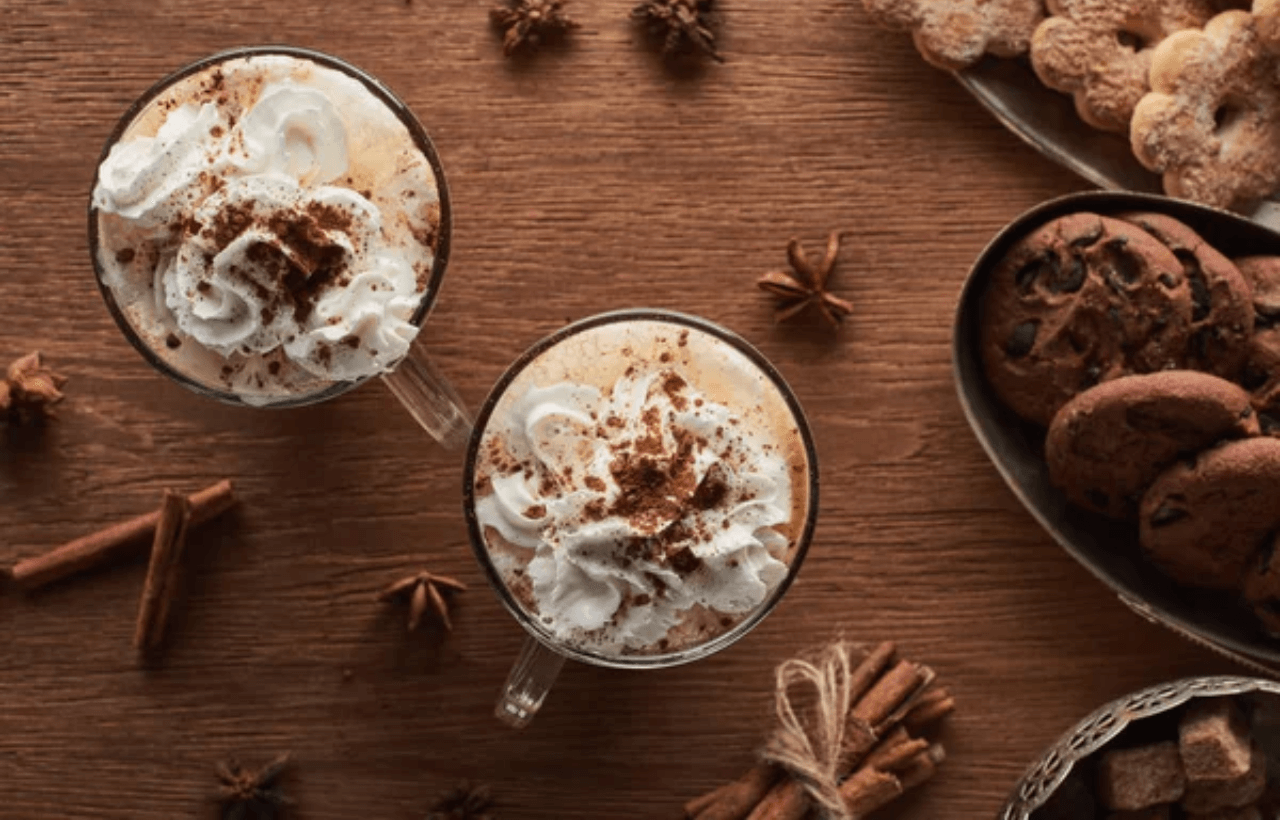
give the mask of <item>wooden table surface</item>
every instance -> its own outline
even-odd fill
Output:
[[[11,430],[0,443],[0,565],[156,506],[163,487],[193,489],[229,476],[243,501],[236,512],[192,536],[189,586],[163,663],[140,669],[130,643],[145,565],[123,564],[29,595],[0,585],[0,818],[208,818],[215,762],[233,755],[255,766],[288,749],[297,761],[287,781],[300,818],[421,818],[438,793],[464,778],[492,783],[499,818],[675,818],[683,801],[742,773],[770,724],[772,669],[786,657],[841,633],[857,640],[896,639],[905,655],[932,665],[960,703],[943,737],[950,756],[934,781],[883,813],[900,818],[993,818],[1026,765],[1079,718],[1103,702],[1152,682],[1238,668],[1138,618],[1051,541],[1006,488],[969,430],[954,393],[949,354],[952,308],[971,261],[1000,226],[1041,200],[1088,187],[1008,134],[946,74],[919,60],[907,35],[876,30],[857,0],[724,0],[720,45],[727,61],[689,77],[668,73],[627,18],[631,0],[570,4],[582,26],[564,47],[523,62],[504,60],[483,0],[360,1],[5,0],[0,18],[0,358],[39,348],[71,378],[58,420],[41,429]],[[570,664],[534,725],[516,733],[491,718],[492,702],[524,635],[485,585],[468,545],[460,505],[461,458],[434,447],[382,386],[373,383],[321,406],[281,412],[229,408],[197,396],[153,372],[120,335],[96,290],[86,248],[86,201],[95,162],[116,117],[155,79],[187,62],[226,47],[271,43],[307,46],[341,56],[381,78],[419,114],[443,155],[455,207],[452,262],[422,342],[475,408],[506,365],[531,343],[569,320],[628,305],[678,308],[726,325],[758,346],[788,378],[813,423],[823,474],[817,537],[795,585],[772,616],[738,644],[702,663],[632,674]],[[795,234],[815,250],[831,229],[850,231],[833,284],[857,309],[841,330],[777,325],[754,277],[784,265],[784,244]],[[405,632],[404,613],[373,601],[380,586],[419,567],[455,575],[474,587],[457,600],[454,631]]]

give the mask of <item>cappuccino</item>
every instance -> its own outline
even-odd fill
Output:
[[[810,523],[811,464],[803,424],[778,384],[733,343],[699,327],[657,318],[622,318],[577,328],[532,354],[501,389],[473,446],[474,521],[492,565],[512,597],[548,639],[603,656],[667,655],[698,646],[727,632],[766,607],[786,577]]]
[[[149,99],[126,124],[99,167],[92,196],[95,262],[102,287],[139,342],[172,370],[198,385],[255,405],[290,400],[390,370],[406,354],[430,299],[441,219],[441,182],[415,133],[362,77],[293,53],[250,53],[214,62],[178,77]]]

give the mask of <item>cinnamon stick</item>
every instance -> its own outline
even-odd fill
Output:
[[[705,797],[715,797],[709,801],[695,800],[686,805],[686,816],[700,820],[744,820],[766,795],[779,777],[780,773],[777,767],[766,763],[757,763],[741,778],[718,789]],[[694,805],[700,802],[701,806],[694,810]]]
[[[850,676],[849,686],[851,703],[859,702],[892,661],[896,653],[896,647],[893,642],[885,641],[876,646],[859,665]]]
[[[11,575],[15,582],[29,590],[33,590],[73,574],[140,551],[145,543],[146,536],[153,534],[160,517],[157,510],[111,526],[74,540],[45,554],[21,561],[12,568]],[[191,507],[190,524],[197,525],[217,517],[235,504],[231,481],[223,480],[187,497]]]
[[[135,648],[141,651],[153,650],[161,644],[177,586],[180,563],[185,544],[185,537],[190,515],[190,504],[187,497],[166,489],[159,512],[147,575],[140,604],[134,639]]]
[[[914,734],[921,734],[928,730],[931,726],[954,711],[955,707],[955,702],[947,689],[939,687],[926,691],[910,708],[903,717],[901,724]]]
[[[863,767],[856,772],[841,785],[840,790],[845,800],[846,808],[854,818],[860,818],[890,802],[903,792],[902,782],[895,775],[869,767]]]
[[[927,740],[911,738],[905,729],[899,726],[868,754],[863,765],[887,772],[897,772],[913,763],[917,755],[931,746]]]
[[[800,820],[807,812],[811,803],[802,785],[793,777],[787,777],[773,787],[747,817],[747,820]]]
[[[852,708],[847,721],[840,770],[847,771],[857,768],[865,756],[878,742],[887,720],[926,685],[933,675],[927,668],[903,659],[889,669]]]

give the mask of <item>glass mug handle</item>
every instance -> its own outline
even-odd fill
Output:
[[[473,426],[473,421],[461,398],[426,355],[416,345],[411,345],[408,353],[394,369],[381,375],[382,380],[420,425],[447,450],[460,450],[466,446]]]
[[[495,708],[495,717],[514,728],[523,728],[531,722],[548,694],[566,660],[565,656],[548,647],[533,637],[526,637],[519,655],[508,676]]]

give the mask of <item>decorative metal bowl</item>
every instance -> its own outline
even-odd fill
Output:
[[[1280,709],[1280,683],[1260,678],[1225,676],[1188,678],[1156,685],[1125,696],[1105,705],[1086,717],[1051,746],[1027,770],[1014,788],[1012,795],[999,814],[999,820],[1027,820],[1050,799],[1077,765],[1109,744],[1134,723],[1168,712],[1196,698],[1248,695],[1258,695],[1269,702],[1273,712]],[[1280,738],[1259,735],[1259,741],[1266,747]]]
[[[1117,522],[1069,504],[1064,494],[1052,485],[1042,451],[1045,431],[1018,418],[998,399],[985,377],[980,351],[980,301],[993,268],[1016,241],[1037,226],[1068,213],[1087,211],[1105,215],[1126,211],[1159,211],[1184,222],[1229,257],[1257,254],[1280,254],[1280,233],[1232,213],[1158,195],[1121,192],[1091,192],[1065,196],[1034,207],[1011,222],[993,238],[974,263],[960,295],[953,330],[953,372],[962,408],[977,438],[1012,491],[1032,515],[1063,548],[1116,593],[1123,602],[1139,614],[1268,675],[1280,675],[1264,664],[1280,665],[1280,639],[1267,635],[1234,595],[1180,587],[1154,568],[1140,553],[1136,523]]]

